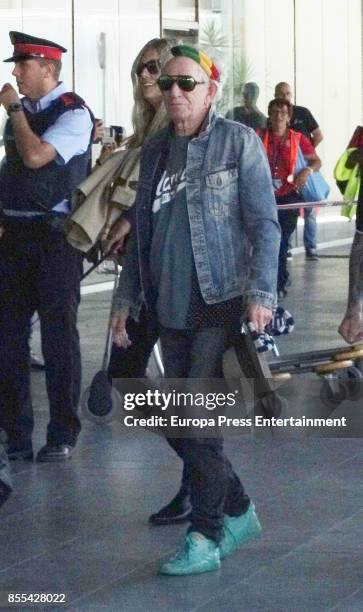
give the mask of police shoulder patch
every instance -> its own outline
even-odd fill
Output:
[[[59,97],[59,99],[63,104],[66,107],[84,105],[84,101],[81,97],[76,94],[72,92],[66,92]]]

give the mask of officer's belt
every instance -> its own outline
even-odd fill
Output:
[[[16,215],[12,214],[8,215],[2,210],[1,222],[5,227],[28,226],[50,226],[60,231],[65,231],[66,220],[70,216],[66,213],[53,211],[47,214],[40,213],[39,215],[20,216],[22,214]]]

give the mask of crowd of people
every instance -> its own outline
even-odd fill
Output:
[[[292,104],[293,94],[290,85],[286,82],[280,82],[275,86],[274,99],[284,100],[289,110],[289,116],[287,120],[287,124],[290,129],[304,136],[311,144],[310,153],[318,146],[323,139],[322,132],[316,120],[308,108]],[[226,117],[245,124],[257,131],[262,129],[271,128],[271,119],[269,115],[268,119],[257,107],[257,101],[259,94],[259,86],[255,83],[251,82],[245,84],[242,90],[243,106],[238,106],[227,112]],[[316,208],[312,207],[303,207],[304,222],[303,243],[304,243],[306,259],[314,261],[318,261],[317,244],[317,235]],[[289,236],[288,243],[288,255],[291,259],[291,239]],[[276,174],[276,168],[271,167],[271,171],[272,175]],[[273,160],[269,158],[270,166]],[[291,187],[290,192],[295,191]],[[285,293],[285,289],[281,293]]]
[[[112,329],[114,342],[109,367],[109,377],[143,377],[154,343],[160,338],[166,378],[180,379],[222,378],[222,356],[239,330],[242,317],[248,319],[260,333],[271,320],[279,296],[285,296],[288,282],[287,251],[297,220],[296,210],[278,209],[279,205],[300,202],[300,189],[321,164],[315,150],[323,135],[308,109],[291,104],[292,91],[287,83],[278,83],[266,117],[257,109],[258,85],[250,83],[243,88],[244,106],[235,108],[225,119],[213,110],[220,82],[219,68],[207,53],[187,45],[172,45],[165,39],[153,39],[143,47],[133,63],[131,76],[134,90],[133,133],[118,150],[101,158],[88,177],[96,121],[86,103],[59,81],[61,58],[66,49],[57,43],[18,32],[9,32],[14,51],[7,61],[12,62],[19,92],[7,82],[0,91],[0,103],[9,115],[4,134],[5,158],[0,169],[2,232],[0,245],[0,426],[7,434],[6,453],[0,451],[0,504],[11,491],[7,459],[33,459],[32,433],[34,425],[29,376],[29,338],[32,315],[39,312],[50,414],[46,444],[38,451],[37,462],[64,462],[72,456],[82,425],[77,414],[81,384],[80,344],[76,323],[82,268],[82,254],[99,242],[110,255],[125,250],[120,281],[113,305]],[[182,483],[175,498],[149,519],[156,525],[188,520],[190,525],[181,549],[161,566],[160,573],[170,575],[195,574],[219,569],[222,560],[262,531],[254,505],[224,453],[222,436],[202,437],[192,432],[187,436],[165,438],[183,462]],[[349,343],[362,339],[363,260],[362,189],[351,256],[348,309],[339,331]],[[317,258],[314,212],[305,215],[306,257]],[[348,163],[363,166],[362,147],[357,147]],[[298,147],[305,158],[306,167],[295,173]]]

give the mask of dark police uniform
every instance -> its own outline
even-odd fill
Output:
[[[12,490],[12,483],[10,474],[8,458],[4,449],[2,438],[2,432],[0,429],[0,507],[6,500],[10,494]]]
[[[31,317],[36,310],[40,319],[43,353],[45,362],[46,384],[50,407],[50,420],[47,430],[47,444],[38,456],[39,460],[60,460],[70,456],[81,427],[77,414],[80,393],[81,369],[79,337],[76,325],[82,267],[81,254],[67,243],[63,229],[69,208],[68,199],[71,192],[86,177],[90,156],[93,116],[80,97],[70,92],[61,83],[37,101],[24,98],[20,102],[31,131],[53,146],[58,155],[54,160],[35,170],[26,166],[18,152],[13,134],[11,118],[7,122],[4,134],[5,156],[0,169],[0,199],[2,207],[2,221],[5,231],[0,241],[0,425],[7,431],[9,444],[8,453],[10,458],[32,458],[31,436],[34,423],[30,392],[29,361],[29,338]],[[58,59],[65,49],[53,42],[11,31],[10,37],[14,47],[14,56],[5,61],[19,61],[37,58]]]

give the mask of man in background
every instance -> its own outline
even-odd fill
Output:
[[[256,130],[259,128],[265,128],[267,119],[265,115],[258,109],[256,104],[259,94],[259,88],[257,84],[253,82],[250,82],[245,84],[242,90],[243,106],[238,106],[227,112],[226,117],[227,119],[231,119],[248,126]]]

